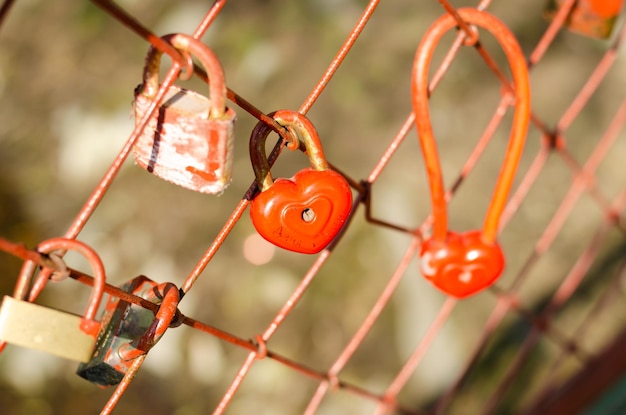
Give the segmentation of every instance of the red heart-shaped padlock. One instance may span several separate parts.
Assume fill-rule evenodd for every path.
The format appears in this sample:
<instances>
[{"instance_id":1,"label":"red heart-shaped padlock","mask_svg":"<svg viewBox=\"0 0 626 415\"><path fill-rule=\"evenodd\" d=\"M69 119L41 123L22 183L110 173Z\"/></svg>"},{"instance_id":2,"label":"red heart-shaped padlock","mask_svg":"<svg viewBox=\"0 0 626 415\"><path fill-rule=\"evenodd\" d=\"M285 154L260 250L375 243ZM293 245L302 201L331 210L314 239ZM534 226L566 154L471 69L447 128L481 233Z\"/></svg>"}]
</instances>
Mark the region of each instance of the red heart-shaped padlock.
<instances>
[{"instance_id":1,"label":"red heart-shaped padlock","mask_svg":"<svg viewBox=\"0 0 626 415\"><path fill-rule=\"evenodd\" d=\"M504 267L504 255L498 243L485 243L482 238L482 231L472 231L464 233L449 232L447 239L444 243L434 239L430 239L423 244L420 251L420 266L423 276L429 280L438 288L446 294L459 298L467 297L486 288L495 282L500 275Z\"/></svg>"},{"instance_id":2,"label":"red heart-shaped padlock","mask_svg":"<svg viewBox=\"0 0 626 415\"><path fill-rule=\"evenodd\" d=\"M311 254L318 253L328 245L336 236L349 216L352 203L352 194L349 184L341 175L331 169L325 158L318 135L312 123L303 115L294 111L283 110L270 114L279 123L287 127L293 135L293 145L287 147L296 150L303 143L312 168L306 168L300 171L292 179L273 179L265 151L265 140L271 129L265 122L259 122L253 131L250 140L250 155L260 193L251 200L250 213L252 222L260 235L268 241L279 247L296 252Z\"/></svg>"},{"instance_id":3,"label":"red heart-shaped padlock","mask_svg":"<svg viewBox=\"0 0 626 415\"><path fill-rule=\"evenodd\" d=\"M271 187L252 200L250 213L253 224L263 238L282 248L303 253L317 253L329 244L344 224L349 214L352 200L345 195L350 193L350 189L343 177L334 171L319 171L308 168L300 171L292 179L276 179Z\"/></svg>"},{"instance_id":4,"label":"red heart-shaped padlock","mask_svg":"<svg viewBox=\"0 0 626 415\"><path fill-rule=\"evenodd\" d=\"M516 173L526 138L530 116L530 87L526 59L515 37L504 23L488 13L474 8L456 9L458 16L445 14L435 21L423 36L415 56L412 85L412 100L417 132L425 162L429 183L433 215L432 234L422 245L420 267L423 275L442 291L454 297L464 298L492 285L502 272L504 265L504 255L496 240L500 227L500 219ZM496 38L507 58L513 79L513 89L506 80L507 94L514 92L515 110L506 154L486 216L481 230L459 234L450 232L448 226L447 200L441 165L430 117L429 102L430 93L429 82L430 65L438 43L447 32L458 27L459 17L467 24L486 29ZM475 45L480 32L473 32L474 39L466 44Z\"/></svg>"}]
</instances>

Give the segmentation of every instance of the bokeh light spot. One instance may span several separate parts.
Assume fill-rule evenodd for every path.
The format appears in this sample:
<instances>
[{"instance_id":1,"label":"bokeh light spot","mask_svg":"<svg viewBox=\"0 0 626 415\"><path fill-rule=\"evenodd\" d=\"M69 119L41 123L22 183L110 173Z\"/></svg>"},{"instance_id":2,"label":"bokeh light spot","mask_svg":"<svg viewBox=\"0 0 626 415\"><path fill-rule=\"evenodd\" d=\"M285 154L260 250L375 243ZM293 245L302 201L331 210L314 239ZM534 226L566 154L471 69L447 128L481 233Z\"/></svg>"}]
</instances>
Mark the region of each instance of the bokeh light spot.
<instances>
[{"instance_id":1,"label":"bokeh light spot","mask_svg":"<svg viewBox=\"0 0 626 415\"><path fill-rule=\"evenodd\" d=\"M246 260L255 265L262 265L268 263L273 258L276 248L276 247L264 239L259 235L255 233L247 237L243 245L243 253Z\"/></svg>"}]
</instances>

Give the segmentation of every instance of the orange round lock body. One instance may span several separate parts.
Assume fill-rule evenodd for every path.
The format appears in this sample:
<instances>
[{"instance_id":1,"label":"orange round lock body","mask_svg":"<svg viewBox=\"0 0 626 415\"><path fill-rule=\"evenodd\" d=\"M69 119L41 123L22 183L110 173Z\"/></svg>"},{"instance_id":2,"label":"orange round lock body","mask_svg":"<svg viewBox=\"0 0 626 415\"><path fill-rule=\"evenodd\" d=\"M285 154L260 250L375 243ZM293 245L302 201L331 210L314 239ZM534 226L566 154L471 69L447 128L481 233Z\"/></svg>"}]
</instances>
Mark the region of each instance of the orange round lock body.
<instances>
[{"instance_id":1,"label":"orange round lock body","mask_svg":"<svg viewBox=\"0 0 626 415\"><path fill-rule=\"evenodd\" d=\"M338 173L331 170L325 158L319 138L312 123L302 114L292 111L283 110L270 114L278 123L287 127L303 142L312 168L302 169L290 179L281 178L273 180L265 151L265 140L271 129L265 122L259 122L252 132L250 143L250 155L256 179L260 192L251 200L250 213L253 224L260 236L279 247L295 252L311 254L318 253L332 241L342 228L350 213L352 201L351 190L346 180Z\"/></svg>"},{"instance_id":2,"label":"orange round lock body","mask_svg":"<svg viewBox=\"0 0 626 415\"><path fill-rule=\"evenodd\" d=\"M193 191L210 194L221 194L229 184L232 176L235 112L225 106L226 89L222 67L214 53L206 46L196 39L187 35L177 34L163 37L181 51L197 57L206 70L209 78L209 98L195 92L174 85L170 87L159 107L136 142L133 151L134 157L138 165L160 178ZM135 123L139 123L154 100L159 88L158 72L162 53L152 46L147 55L142 84L138 86L135 92Z\"/></svg>"}]
</instances>

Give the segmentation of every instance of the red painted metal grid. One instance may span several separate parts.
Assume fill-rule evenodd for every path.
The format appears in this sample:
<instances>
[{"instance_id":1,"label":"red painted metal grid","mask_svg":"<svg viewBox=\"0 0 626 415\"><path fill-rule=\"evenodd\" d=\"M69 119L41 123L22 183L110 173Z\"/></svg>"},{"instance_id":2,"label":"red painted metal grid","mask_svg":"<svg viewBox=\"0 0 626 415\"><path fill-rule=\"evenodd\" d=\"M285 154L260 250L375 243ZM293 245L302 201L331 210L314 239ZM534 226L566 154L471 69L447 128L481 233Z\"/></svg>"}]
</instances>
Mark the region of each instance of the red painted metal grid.
<instances>
[{"instance_id":1,"label":"red painted metal grid","mask_svg":"<svg viewBox=\"0 0 626 415\"><path fill-rule=\"evenodd\" d=\"M576 96L553 128L537 114L531 113L531 126L541 133L541 145L528 168L520 174L521 179L510 198L500 220L500 231L505 228L539 178L550 158L560 158L571 172L572 179L566 194L519 272L508 286L497 284L487 289L497 302L483 326L470 358L454 383L440 396L428 413L445 413L475 366L492 335L508 313L512 312L529 322L532 328L480 413L493 414L538 341L545 336L560 348L560 357L552 364L555 369L566 356L574 356L584 364L593 360L578 344L595 317L610 300L614 284L607 286L606 292L573 335L567 335L549 323L552 317L568 300L580 285L598 254L601 245L611 230L617 229L623 233L626 229L621 215L626 205L626 188L612 200L604 195L595 179L597 170L623 129L626 118L626 97L622 102L608 127L600 135L594 149L584 163L580 163L567 147L567 131L602 82L617 57L618 48L626 35L626 27L617 36ZM415 138L411 131L416 119L411 112L365 181L346 177L356 193L352 215L363 205L370 225L387 227L412 237L401 260L363 322L328 370L317 370L279 355L266 346L302 297L322 266L330 257L341 236L317 257L294 291L263 332L250 341L187 316L177 315L172 326L183 324L250 351L213 413L220 414L225 412L251 368L261 359L272 359L318 381L319 385L305 410L305 414L314 414L326 396L340 389L377 402L377 413L427 413L404 405L397 398L459 302L451 297L442 303L438 314L399 372L383 393L374 392L342 380L340 374L388 304L406 270L419 250L423 237L430 232L433 218L427 218L417 229L409 229L372 217L370 210L370 189L390 162L402 141ZM586 249L552 295L546 307L538 314L525 308L518 294L539 258L546 253L561 231L578 201L586 193L603 212L603 219ZM104 0L93 0L104 10L173 59L173 65L163 80L155 101L135 128L111 166L66 231L64 238L76 239L111 185L149 118L158 109L158 103L184 67L190 71L190 64L173 48L112 2ZM484 48L479 45L476 49L502 83L503 92L500 104L446 197L448 201L475 166L511 104L509 80ZM304 115L311 109L375 12L379 1L371 0L318 83L298 109ZM180 287L181 300L191 289L245 211L255 190L254 182ZM476 33L460 17L453 5L445 0L439 0L444 9L456 19L461 30L430 81L430 92L434 90L464 44L476 46ZM45 270L39 286L32 289L30 299L35 298L53 271L62 271L58 261L0 237L0 249L21 258L39 263ZM528 58L527 65L530 71L539 63L564 23L575 1L566 0ZM272 127L281 137L269 158L272 163L291 139L288 131L229 88L227 97L239 107ZM103 413L110 413L126 391L146 356L138 357L103 409ZM197 39L203 35L225 5L226 0L218 0L210 8L192 35ZM107 284L103 291L158 312L157 305ZM70 277L89 285L94 285L94 278L69 268ZM13 2L6 0L1 10L0 23L4 20ZM490 1L483 1L475 7L489 11ZM193 70L206 82L206 74L196 66ZM553 387L549 378L545 390ZM615 278L616 284L621 277L619 273ZM540 409L528 413L541 413Z\"/></svg>"}]
</instances>

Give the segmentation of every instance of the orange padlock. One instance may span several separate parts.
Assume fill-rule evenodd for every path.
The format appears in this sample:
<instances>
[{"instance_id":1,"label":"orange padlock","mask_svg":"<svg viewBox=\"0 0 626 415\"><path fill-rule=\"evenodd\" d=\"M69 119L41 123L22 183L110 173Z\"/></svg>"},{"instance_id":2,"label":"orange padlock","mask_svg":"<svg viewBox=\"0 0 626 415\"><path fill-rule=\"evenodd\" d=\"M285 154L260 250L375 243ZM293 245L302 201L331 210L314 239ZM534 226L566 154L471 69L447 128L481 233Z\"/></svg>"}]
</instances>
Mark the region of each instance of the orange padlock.
<instances>
[{"instance_id":1,"label":"orange padlock","mask_svg":"<svg viewBox=\"0 0 626 415\"><path fill-rule=\"evenodd\" d=\"M226 94L226 87L222 68L217 57L209 48L193 37L181 33L163 37L180 51L197 57L206 70L209 78L209 98L192 91L173 85L167 92L163 102L138 139L133 151L135 159L140 166L149 172L167 181L191 190L211 194L221 194L230 183L232 171L235 111L225 106ZM161 52L152 46L147 55L142 84L138 86L135 92L135 109L136 123L140 121L153 101L159 88L159 71Z\"/></svg>"},{"instance_id":2,"label":"orange padlock","mask_svg":"<svg viewBox=\"0 0 626 415\"><path fill-rule=\"evenodd\" d=\"M9 343L38 350L69 359L84 362L88 361L92 354L102 322L96 320L96 315L103 296L106 278L103 264L95 251L85 244L74 239L54 238L40 243L37 248L40 253L46 254L59 250L73 250L83 255L93 268L94 280L93 288L87 309L82 316L35 304L35 298L27 299L34 296L28 286L31 277L37 266L32 260L25 261L15 288L14 296L4 296L0 309L0 351Z\"/></svg>"},{"instance_id":3,"label":"orange padlock","mask_svg":"<svg viewBox=\"0 0 626 415\"><path fill-rule=\"evenodd\" d=\"M331 169L325 157L320 140L312 123L303 115L294 111L283 110L270 114L278 123L290 129L304 145L311 167L300 170L290 179L283 178L273 179L265 151L265 141L271 129L265 122L260 121L252 132L250 140L250 156L257 183L260 191L251 201L250 213L253 224L261 236L270 242L282 248L295 252L311 254L320 252L332 241L342 228L350 213L352 200L351 188L344 177Z\"/></svg>"},{"instance_id":4,"label":"orange padlock","mask_svg":"<svg viewBox=\"0 0 626 415\"><path fill-rule=\"evenodd\" d=\"M565 20L565 26L572 31L591 37L604 39L610 36L620 12L623 8L624 0L579 0L574 3ZM563 0L548 0L545 10L545 14L548 19L553 19L566 2Z\"/></svg>"}]
</instances>

